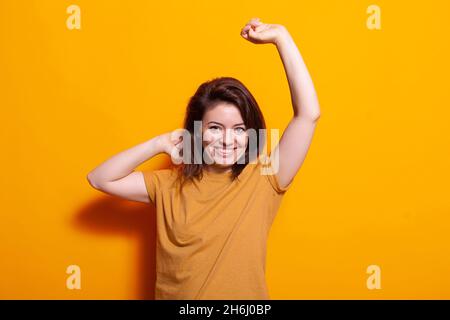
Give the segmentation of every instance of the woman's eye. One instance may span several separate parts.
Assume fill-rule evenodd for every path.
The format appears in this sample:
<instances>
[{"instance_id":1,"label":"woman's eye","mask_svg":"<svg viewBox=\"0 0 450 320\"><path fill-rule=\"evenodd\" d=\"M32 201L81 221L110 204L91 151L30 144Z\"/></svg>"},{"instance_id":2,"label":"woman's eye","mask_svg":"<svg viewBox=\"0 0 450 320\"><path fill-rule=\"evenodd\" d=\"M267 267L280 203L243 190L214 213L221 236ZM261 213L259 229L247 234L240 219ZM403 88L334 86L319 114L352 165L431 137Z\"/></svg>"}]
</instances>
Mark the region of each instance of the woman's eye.
<instances>
[{"instance_id":1,"label":"woman's eye","mask_svg":"<svg viewBox=\"0 0 450 320\"><path fill-rule=\"evenodd\" d=\"M215 131L220 128L217 126L212 126L208 129L210 129L214 131Z\"/></svg>"},{"instance_id":2,"label":"woman's eye","mask_svg":"<svg viewBox=\"0 0 450 320\"><path fill-rule=\"evenodd\" d=\"M244 132L245 132L245 128L239 127L237 128L236 129L239 134L240 134Z\"/></svg>"}]
</instances>

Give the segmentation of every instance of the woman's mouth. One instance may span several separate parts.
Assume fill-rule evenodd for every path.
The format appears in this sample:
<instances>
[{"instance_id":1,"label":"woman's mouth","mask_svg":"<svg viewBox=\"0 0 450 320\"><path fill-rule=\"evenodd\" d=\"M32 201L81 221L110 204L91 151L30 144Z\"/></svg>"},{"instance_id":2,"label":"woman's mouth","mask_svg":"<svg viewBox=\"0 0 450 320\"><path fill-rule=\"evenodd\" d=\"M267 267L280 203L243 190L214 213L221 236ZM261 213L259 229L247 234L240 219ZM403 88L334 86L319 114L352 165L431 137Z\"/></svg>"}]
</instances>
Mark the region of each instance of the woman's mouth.
<instances>
[{"instance_id":1,"label":"woman's mouth","mask_svg":"<svg viewBox=\"0 0 450 320\"><path fill-rule=\"evenodd\" d=\"M235 149L230 149L216 148L217 151L221 156L226 157L232 155L234 153Z\"/></svg>"}]
</instances>

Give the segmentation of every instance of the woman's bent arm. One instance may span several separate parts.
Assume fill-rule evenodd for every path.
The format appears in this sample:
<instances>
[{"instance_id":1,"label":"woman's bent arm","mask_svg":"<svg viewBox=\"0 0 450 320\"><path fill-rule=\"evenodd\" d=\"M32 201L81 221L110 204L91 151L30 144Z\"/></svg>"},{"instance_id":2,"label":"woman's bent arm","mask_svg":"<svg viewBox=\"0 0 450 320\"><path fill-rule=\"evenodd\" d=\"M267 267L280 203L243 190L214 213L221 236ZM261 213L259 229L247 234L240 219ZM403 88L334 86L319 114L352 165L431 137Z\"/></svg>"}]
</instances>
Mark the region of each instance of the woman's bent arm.
<instances>
[{"instance_id":1,"label":"woman's bent arm","mask_svg":"<svg viewBox=\"0 0 450 320\"><path fill-rule=\"evenodd\" d=\"M118 196L129 200L150 203L142 172L134 172L135 168L147 160L164 151L160 141L160 135L151 139L119 153L106 160L88 174L87 179L94 188L109 194Z\"/></svg>"}]
</instances>

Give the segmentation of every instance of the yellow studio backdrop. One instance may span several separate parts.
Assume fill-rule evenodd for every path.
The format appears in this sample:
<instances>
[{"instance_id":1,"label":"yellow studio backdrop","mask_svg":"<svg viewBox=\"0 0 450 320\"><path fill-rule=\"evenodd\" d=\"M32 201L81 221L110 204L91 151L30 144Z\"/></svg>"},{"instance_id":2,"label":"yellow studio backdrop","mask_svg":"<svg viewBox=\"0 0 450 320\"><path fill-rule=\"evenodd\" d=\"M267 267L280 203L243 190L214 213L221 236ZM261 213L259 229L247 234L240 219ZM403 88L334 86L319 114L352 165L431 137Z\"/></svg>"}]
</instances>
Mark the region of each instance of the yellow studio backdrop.
<instances>
[{"instance_id":1,"label":"yellow studio backdrop","mask_svg":"<svg viewBox=\"0 0 450 320\"><path fill-rule=\"evenodd\" d=\"M284 200L270 232L267 257L267 278L271 299L440 299L450 299L450 168L450 114L448 16L450 2L442 0L410 1L317 0L313 1L107 1L1 0L0 5L0 91L2 154L0 252L0 299L152 299L154 272L153 210L150 205L118 199L93 189L86 180L87 173L112 155L181 125L188 100L200 83L217 76L235 76L248 86L261 106L269 128L284 130L292 114L288 83L275 45L254 45L240 37L240 30L251 17L260 17L263 22L283 24L288 28L305 60L315 84L321 107L321 117L308 155ZM381 30L367 27L370 5L377 5L381 11ZM80 267L81 289L68 289L69 266ZM169 158L160 154L137 169L159 169L168 164ZM68 27L70 5L80 8L80 29ZM379 268L381 288L369 288L370 265Z\"/></svg>"}]
</instances>

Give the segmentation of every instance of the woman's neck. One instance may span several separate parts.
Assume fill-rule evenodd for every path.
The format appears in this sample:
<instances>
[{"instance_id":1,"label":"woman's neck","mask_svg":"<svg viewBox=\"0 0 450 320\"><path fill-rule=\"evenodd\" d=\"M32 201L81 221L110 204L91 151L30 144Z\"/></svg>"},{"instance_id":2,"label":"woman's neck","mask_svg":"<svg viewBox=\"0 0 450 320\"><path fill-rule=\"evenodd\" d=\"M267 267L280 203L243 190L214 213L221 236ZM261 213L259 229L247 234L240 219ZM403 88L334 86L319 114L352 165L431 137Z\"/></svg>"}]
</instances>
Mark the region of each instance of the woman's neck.
<instances>
[{"instance_id":1,"label":"woman's neck","mask_svg":"<svg viewBox=\"0 0 450 320\"><path fill-rule=\"evenodd\" d=\"M205 170L212 173L230 173L232 171L232 167L222 167L211 165L207 165L206 167L205 165Z\"/></svg>"}]
</instances>

